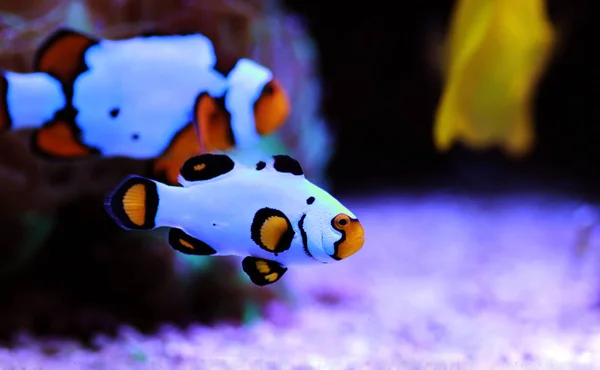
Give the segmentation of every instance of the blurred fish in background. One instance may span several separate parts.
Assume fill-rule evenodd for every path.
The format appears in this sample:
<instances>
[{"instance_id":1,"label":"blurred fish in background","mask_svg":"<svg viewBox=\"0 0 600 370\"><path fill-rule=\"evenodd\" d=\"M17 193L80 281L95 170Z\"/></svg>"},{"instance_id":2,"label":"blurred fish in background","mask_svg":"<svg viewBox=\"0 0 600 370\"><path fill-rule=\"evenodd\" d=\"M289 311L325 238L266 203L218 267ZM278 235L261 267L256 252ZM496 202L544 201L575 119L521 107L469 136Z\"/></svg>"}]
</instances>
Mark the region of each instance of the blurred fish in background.
<instances>
[{"instance_id":1,"label":"blurred fish in background","mask_svg":"<svg viewBox=\"0 0 600 370\"><path fill-rule=\"evenodd\" d=\"M241 323L251 321L262 315L269 300L287 297L285 283L273 288L256 288L239 268L238 261L227 257L212 259L175 253L168 245L164 233L130 235L113 224L103 209L103 196L127 175L145 175L153 163L151 158L122 155L109 157L83 156L76 161L62 161L40 155L30 146L40 122L23 122L22 127L0 135L1 220L0 263L2 305L0 323L0 338L9 339L20 329L44 335L74 334L89 342L96 332L116 333L119 323L125 322L143 331L155 328L162 322L187 323L191 321L209 323L217 319ZM265 136L255 146L241 145L230 152L239 161L250 163L269 155L286 153L298 158L311 182L327 188L326 167L333 143L325 122L319 115L319 76L315 67L316 51L301 21L292 15L285 13L275 1L205 1L189 2L81 0L14 1L0 4L0 68L18 77L35 76L40 79L41 74L32 75L36 52L48 37L67 27L81 41L99 39L124 40L148 34L171 35L198 33L206 36L213 44L220 70L231 73L240 59L265 66L276 76L292 107L284 124L272 135ZM25 93L19 101L20 109L26 100L31 104L24 117L32 121L51 119L57 107L62 107L69 96L61 91L44 106L35 104L35 94ZM56 148L64 149L61 143L73 144L73 127L68 125L50 135ZM141 98L148 93L145 86L128 86L116 94L137 92ZM46 91L68 89L68 80L57 85L49 82ZM53 57L59 68L69 60L57 53ZM109 93L104 86L97 86L99 94ZM58 51L68 55L69 47Z\"/></svg>"},{"instance_id":2,"label":"blurred fish in background","mask_svg":"<svg viewBox=\"0 0 600 370\"><path fill-rule=\"evenodd\" d=\"M437 150L447 152L455 141L459 141L474 149L486 149L492 147L501 147L508 155L519 157L530 152L534 143L533 101L537 85L549 62L556 42L554 26L548 18L545 0L533 0L529 1L511 0L494 1L486 0L458 0L455 4L444 49L443 66L444 88L434 121L434 140Z\"/></svg>"}]
</instances>

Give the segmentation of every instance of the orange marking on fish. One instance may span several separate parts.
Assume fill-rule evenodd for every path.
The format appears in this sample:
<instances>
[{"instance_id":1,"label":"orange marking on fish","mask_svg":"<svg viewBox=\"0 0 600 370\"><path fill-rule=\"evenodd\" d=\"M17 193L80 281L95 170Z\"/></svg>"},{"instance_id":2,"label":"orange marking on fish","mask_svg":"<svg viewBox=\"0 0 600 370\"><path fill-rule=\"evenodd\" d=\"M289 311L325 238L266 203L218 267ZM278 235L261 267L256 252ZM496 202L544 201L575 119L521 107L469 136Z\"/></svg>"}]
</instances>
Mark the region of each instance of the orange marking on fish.
<instances>
[{"instance_id":1,"label":"orange marking on fish","mask_svg":"<svg viewBox=\"0 0 600 370\"><path fill-rule=\"evenodd\" d=\"M181 245L192 250L194 249L193 245L186 241L180 238L179 241Z\"/></svg>"},{"instance_id":2,"label":"orange marking on fish","mask_svg":"<svg viewBox=\"0 0 600 370\"><path fill-rule=\"evenodd\" d=\"M35 135L35 145L39 151L57 157L72 158L89 156L93 154L93 151L88 147L78 141L71 125L63 121L56 121L48 125L39 129Z\"/></svg>"},{"instance_id":3,"label":"orange marking on fish","mask_svg":"<svg viewBox=\"0 0 600 370\"><path fill-rule=\"evenodd\" d=\"M350 219L346 214L340 214L335 217L333 223L335 228L342 233L342 237L336 247L334 258L339 259L344 259L354 254L361 249L365 241L364 237L365 235L364 228L358 220Z\"/></svg>"},{"instance_id":4,"label":"orange marking on fish","mask_svg":"<svg viewBox=\"0 0 600 370\"><path fill-rule=\"evenodd\" d=\"M123 209L126 214L133 224L140 226L144 225L145 220L146 210L145 204L146 194L146 189L144 184L135 184L129 189L128 189L123 198Z\"/></svg>"},{"instance_id":5,"label":"orange marking on fish","mask_svg":"<svg viewBox=\"0 0 600 370\"><path fill-rule=\"evenodd\" d=\"M64 83L72 83L80 71L78 71L83 61L83 56L86 50L96 42L91 38L82 34L66 33L50 43L40 56L37 65L36 70L48 73L56 77Z\"/></svg>"},{"instance_id":6,"label":"orange marking on fish","mask_svg":"<svg viewBox=\"0 0 600 370\"><path fill-rule=\"evenodd\" d=\"M200 132L200 137L206 152L219 151L225 151L233 148L235 144L233 139L229 115L224 109L218 106L213 97L206 94L200 97L195 109L195 116Z\"/></svg>"},{"instance_id":7,"label":"orange marking on fish","mask_svg":"<svg viewBox=\"0 0 600 370\"><path fill-rule=\"evenodd\" d=\"M186 160L200 153L200 145L193 124L189 123L174 137L166 151L155 161L154 168L155 174L164 173L169 184L174 185L178 184L179 171Z\"/></svg>"},{"instance_id":8,"label":"orange marking on fish","mask_svg":"<svg viewBox=\"0 0 600 370\"><path fill-rule=\"evenodd\" d=\"M283 86L277 80L273 80L266 85L261 95L254 105L254 115L257 132L261 135L268 135L274 132L281 127L290 114L291 106L289 98Z\"/></svg>"}]
</instances>

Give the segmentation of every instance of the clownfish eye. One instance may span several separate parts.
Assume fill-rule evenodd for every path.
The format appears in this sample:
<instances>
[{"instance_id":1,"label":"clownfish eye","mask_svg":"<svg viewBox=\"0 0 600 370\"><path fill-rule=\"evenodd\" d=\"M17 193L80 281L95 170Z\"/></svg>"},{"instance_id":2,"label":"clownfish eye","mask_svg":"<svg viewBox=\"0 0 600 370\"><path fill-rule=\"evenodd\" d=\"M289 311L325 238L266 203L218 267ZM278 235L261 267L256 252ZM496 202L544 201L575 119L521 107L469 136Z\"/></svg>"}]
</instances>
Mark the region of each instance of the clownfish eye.
<instances>
[{"instance_id":1,"label":"clownfish eye","mask_svg":"<svg viewBox=\"0 0 600 370\"><path fill-rule=\"evenodd\" d=\"M345 228L350 222L350 218L348 215L344 214L339 214L334 218L333 223L335 228L339 230L341 230Z\"/></svg>"}]
</instances>

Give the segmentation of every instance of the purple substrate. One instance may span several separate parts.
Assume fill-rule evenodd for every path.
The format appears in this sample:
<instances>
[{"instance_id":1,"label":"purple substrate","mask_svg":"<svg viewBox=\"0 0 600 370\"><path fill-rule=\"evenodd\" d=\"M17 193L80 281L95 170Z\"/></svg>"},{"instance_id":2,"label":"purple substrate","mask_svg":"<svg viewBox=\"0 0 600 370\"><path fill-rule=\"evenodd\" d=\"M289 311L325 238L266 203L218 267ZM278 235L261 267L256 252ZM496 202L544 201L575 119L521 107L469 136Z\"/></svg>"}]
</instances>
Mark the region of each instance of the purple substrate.
<instances>
[{"instance_id":1,"label":"purple substrate","mask_svg":"<svg viewBox=\"0 0 600 370\"><path fill-rule=\"evenodd\" d=\"M93 353L68 342L42 341L23 336L20 346L12 350L0 349L0 367L59 369L148 369L152 368L213 369L301 368L330 369L423 369L434 365L457 369L539 368L590 369L600 363L600 310L593 307L600 292L598 247L592 233L590 252L579 259L575 257L573 243L578 229L573 219L578 202L546 196L507 196L500 198L473 198L433 195L419 198L395 197L346 202L364 224L367 240L362 250L346 260L330 265L290 268L285 278L295 298L295 307L273 306L268 319L245 327L220 326L213 328L194 326L183 332L166 325L158 335L144 336L124 327L117 340L97 338L102 350Z\"/></svg>"}]
</instances>

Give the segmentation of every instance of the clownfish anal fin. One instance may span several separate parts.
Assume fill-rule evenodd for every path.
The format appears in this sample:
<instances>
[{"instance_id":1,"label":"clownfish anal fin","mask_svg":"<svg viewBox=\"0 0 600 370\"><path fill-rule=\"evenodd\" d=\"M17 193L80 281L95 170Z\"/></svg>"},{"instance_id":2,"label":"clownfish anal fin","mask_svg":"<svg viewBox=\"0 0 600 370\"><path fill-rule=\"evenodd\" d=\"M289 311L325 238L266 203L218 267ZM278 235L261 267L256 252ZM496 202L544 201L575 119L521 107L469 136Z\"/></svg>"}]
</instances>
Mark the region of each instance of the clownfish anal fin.
<instances>
[{"instance_id":1,"label":"clownfish anal fin","mask_svg":"<svg viewBox=\"0 0 600 370\"><path fill-rule=\"evenodd\" d=\"M47 73L53 76L66 85L71 85L79 74L86 70L84 55L88 48L98 43L97 39L74 30L66 28L60 28L52 34L37 48L34 58L34 71Z\"/></svg>"},{"instance_id":2,"label":"clownfish anal fin","mask_svg":"<svg viewBox=\"0 0 600 370\"><path fill-rule=\"evenodd\" d=\"M293 229L290 221L286 215L281 211L273 208L262 208L255 213L251 227L251 239L262 249L276 255L285 251L290 248L295 233Z\"/></svg>"},{"instance_id":3,"label":"clownfish anal fin","mask_svg":"<svg viewBox=\"0 0 600 370\"><path fill-rule=\"evenodd\" d=\"M173 249L179 252L190 255L209 256L217 253L215 249L210 246L206 243L191 236L180 229L176 228L172 228L169 230L168 241Z\"/></svg>"},{"instance_id":4,"label":"clownfish anal fin","mask_svg":"<svg viewBox=\"0 0 600 370\"><path fill-rule=\"evenodd\" d=\"M295 159L287 155L273 155L273 168L278 172L283 173L287 173L292 174L296 176L303 176L304 172L299 162Z\"/></svg>"},{"instance_id":5,"label":"clownfish anal fin","mask_svg":"<svg viewBox=\"0 0 600 370\"><path fill-rule=\"evenodd\" d=\"M233 132L231 125L231 117L229 113L225 108L224 99L217 99L211 96L207 92L203 92L197 97L193 111L193 121L198 131L203 148L205 152L220 151L225 151L231 149L236 145Z\"/></svg>"},{"instance_id":6,"label":"clownfish anal fin","mask_svg":"<svg viewBox=\"0 0 600 370\"><path fill-rule=\"evenodd\" d=\"M8 105L8 81L4 74L0 72L0 132L5 131L10 129L12 125L12 121Z\"/></svg>"},{"instance_id":7,"label":"clownfish anal fin","mask_svg":"<svg viewBox=\"0 0 600 370\"><path fill-rule=\"evenodd\" d=\"M274 79L267 83L263 88L258 98L254 104L254 115L257 132L261 135L268 135L280 128L289 116L291 111L291 105L290 100L284 88L278 80Z\"/></svg>"},{"instance_id":8,"label":"clownfish anal fin","mask_svg":"<svg viewBox=\"0 0 600 370\"><path fill-rule=\"evenodd\" d=\"M98 149L91 148L82 143L78 138L77 129L73 124L62 120L54 120L35 130L31 137L31 144L34 151L49 157L66 159L73 158L80 158L95 155L99 153Z\"/></svg>"},{"instance_id":9,"label":"clownfish anal fin","mask_svg":"<svg viewBox=\"0 0 600 370\"><path fill-rule=\"evenodd\" d=\"M192 157L185 161L180 171L180 175L185 181L192 182L209 180L223 175L233 170L235 166L235 162L228 155L222 154L211 154L207 153Z\"/></svg>"},{"instance_id":10,"label":"clownfish anal fin","mask_svg":"<svg viewBox=\"0 0 600 370\"><path fill-rule=\"evenodd\" d=\"M266 259L248 256L242 260L242 269L248 276L255 285L262 286L268 285L277 282L285 273L289 269L278 262Z\"/></svg>"},{"instance_id":11,"label":"clownfish anal fin","mask_svg":"<svg viewBox=\"0 0 600 370\"><path fill-rule=\"evenodd\" d=\"M174 136L166 150L153 161L153 177L164 177L166 183L170 185L178 185L178 178L180 170L187 159L200 153L200 147L195 129L192 123L189 123Z\"/></svg>"}]
</instances>

